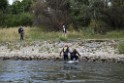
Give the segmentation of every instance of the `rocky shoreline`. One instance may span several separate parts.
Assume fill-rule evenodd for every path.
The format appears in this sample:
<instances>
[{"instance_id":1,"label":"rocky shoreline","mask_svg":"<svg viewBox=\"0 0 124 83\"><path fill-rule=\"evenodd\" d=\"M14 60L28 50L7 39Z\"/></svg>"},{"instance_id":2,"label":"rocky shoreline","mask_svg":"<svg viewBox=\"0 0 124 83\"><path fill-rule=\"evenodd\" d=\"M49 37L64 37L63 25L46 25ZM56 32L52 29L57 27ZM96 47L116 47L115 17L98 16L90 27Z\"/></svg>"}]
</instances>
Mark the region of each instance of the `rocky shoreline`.
<instances>
[{"instance_id":1,"label":"rocky shoreline","mask_svg":"<svg viewBox=\"0 0 124 83\"><path fill-rule=\"evenodd\" d=\"M118 53L118 49L116 48L118 43L120 43L116 40L79 40L75 41L69 40L71 41L62 42L64 41L35 41L31 42L23 41L17 42L11 43L13 42L8 42L0 43L0 59L3 60L13 59L14 60L42 60L46 59L55 60L62 60L62 57L59 56L59 53L62 48L65 44L69 45L70 49L76 48L79 52L81 55L80 60L87 61L91 61L95 62L100 61L105 62L109 62L124 63L124 54L120 54Z\"/></svg>"}]
</instances>

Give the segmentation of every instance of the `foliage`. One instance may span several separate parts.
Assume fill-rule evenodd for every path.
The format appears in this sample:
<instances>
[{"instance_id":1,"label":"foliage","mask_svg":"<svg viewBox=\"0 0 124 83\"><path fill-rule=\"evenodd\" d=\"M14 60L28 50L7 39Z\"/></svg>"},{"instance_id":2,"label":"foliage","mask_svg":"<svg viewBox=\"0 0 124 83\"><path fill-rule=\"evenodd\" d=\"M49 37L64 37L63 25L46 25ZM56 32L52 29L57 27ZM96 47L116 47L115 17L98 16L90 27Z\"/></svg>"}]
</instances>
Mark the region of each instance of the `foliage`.
<instances>
[{"instance_id":1,"label":"foliage","mask_svg":"<svg viewBox=\"0 0 124 83\"><path fill-rule=\"evenodd\" d=\"M89 10L88 6L89 4L88 0L69 0L70 2L70 10L71 22L72 22L75 29L79 28L79 26L88 26L90 21L90 17Z\"/></svg>"},{"instance_id":2,"label":"foliage","mask_svg":"<svg viewBox=\"0 0 124 83\"><path fill-rule=\"evenodd\" d=\"M24 12L22 13L26 12L29 12L33 3L33 0L24 0L21 2L17 0L10 6L11 13L14 14L18 14Z\"/></svg>"},{"instance_id":3,"label":"foliage","mask_svg":"<svg viewBox=\"0 0 124 83\"><path fill-rule=\"evenodd\" d=\"M124 43L119 43L118 48L120 54L124 54Z\"/></svg>"},{"instance_id":4,"label":"foliage","mask_svg":"<svg viewBox=\"0 0 124 83\"><path fill-rule=\"evenodd\" d=\"M7 0L0 0L0 26L3 26L3 24L5 20L5 13L8 5Z\"/></svg>"},{"instance_id":5,"label":"foliage","mask_svg":"<svg viewBox=\"0 0 124 83\"><path fill-rule=\"evenodd\" d=\"M112 0L113 6L112 6L111 14L112 14L112 20L111 21L114 23L112 25L115 29L118 29L119 28L119 29L124 27L124 0L118 0L118 1L117 0ZM113 21L112 20L113 20Z\"/></svg>"},{"instance_id":6,"label":"foliage","mask_svg":"<svg viewBox=\"0 0 124 83\"><path fill-rule=\"evenodd\" d=\"M107 24L106 24L102 21L98 20L100 21L95 20L91 20L90 25L89 27L94 30L95 33L99 33L104 34L107 30L107 26L108 28Z\"/></svg>"},{"instance_id":7,"label":"foliage","mask_svg":"<svg viewBox=\"0 0 124 83\"><path fill-rule=\"evenodd\" d=\"M89 26L90 24L90 27L98 26L97 28L95 28L94 32L96 33L101 32L100 30L101 28L102 27L102 32L102 34L104 30L105 32L109 30L122 29L123 29L124 25L124 0L110 0L112 1L106 0L70 0L71 6L71 15L72 21L74 25L74 26L77 30L80 26ZM108 3L110 4L112 5L108 5ZM101 27L98 27L100 26L101 26Z\"/></svg>"},{"instance_id":8,"label":"foliage","mask_svg":"<svg viewBox=\"0 0 124 83\"><path fill-rule=\"evenodd\" d=\"M32 24L39 27L44 26L46 30L53 31L58 31L62 30L62 25L65 24L67 28L71 25L73 29L78 31L79 30L86 29L86 31L89 26L90 28L88 29L93 29L94 31L94 33L102 34L108 31L117 30L123 30L124 24L124 0L25 0L19 1L21 0L15 0L15 2L11 5L10 6L7 2L7 0L0 0L0 26L4 27L17 26L23 25L26 26L32 26Z\"/></svg>"},{"instance_id":9,"label":"foliage","mask_svg":"<svg viewBox=\"0 0 124 83\"><path fill-rule=\"evenodd\" d=\"M62 41L67 41L67 37L61 36L58 38Z\"/></svg>"},{"instance_id":10,"label":"foliage","mask_svg":"<svg viewBox=\"0 0 124 83\"><path fill-rule=\"evenodd\" d=\"M1 12L0 10L0 26L5 26L3 24L5 21L5 15L2 10Z\"/></svg>"},{"instance_id":11,"label":"foliage","mask_svg":"<svg viewBox=\"0 0 124 83\"><path fill-rule=\"evenodd\" d=\"M32 16L28 13L21 13L16 15L10 14L6 15L6 19L4 25L4 26L9 27L20 26L20 25L24 26L28 26L32 25Z\"/></svg>"},{"instance_id":12,"label":"foliage","mask_svg":"<svg viewBox=\"0 0 124 83\"><path fill-rule=\"evenodd\" d=\"M34 6L34 10L33 8L34 12L34 17L35 17L34 19L35 25L41 26L44 25L48 27L50 28L48 29L53 29L57 31L61 30L62 29L62 25L64 24L67 25L69 21L68 22L69 16L68 17L69 8L69 4L67 0L44 0L46 1L37 0L35 5Z\"/></svg>"},{"instance_id":13,"label":"foliage","mask_svg":"<svg viewBox=\"0 0 124 83\"><path fill-rule=\"evenodd\" d=\"M1 11L5 11L8 5L8 4L7 0L0 0L0 9Z\"/></svg>"},{"instance_id":14,"label":"foliage","mask_svg":"<svg viewBox=\"0 0 124 83\"><path fill-rule=\"evenodd\" d=\"M41 29L43 28L31 27L23 27L24 29L24 34L25 32L24 38L27 43L29 41L42 40L40 41L45 40L60 40L64 41L76 39L82 39L80 40L85 39L119 39L117 40L122 39L124 39L124 31L118 31L106 32L108 33L104 35L96 34L92 33L92 30L88 29L86 30L74 31L68 32L67 37L68 38L63 37L62 34L63 33L52 31L54 32L45 32ZM18 41L20 40L18 32L18 27L6 28L2 28L1 26L0 33L0 42L11 41Z\"/></svg>"},{"instance_id":15,"label":"foliage","mask_svg":"<svg viewBox=\"0 0 124 83\"><path fill-rule=\"evenodd\" d=\"M21 2L18 0L15 1L12 5L8 5L7 0L0 0L0 17L1 15L0 20L0 26L5 27L11 27L23 25L26 26L31 26L32 24L32 14L30 12L31 7L33 3L33 0L24 0Z\"/></svg>"}]
</instances>

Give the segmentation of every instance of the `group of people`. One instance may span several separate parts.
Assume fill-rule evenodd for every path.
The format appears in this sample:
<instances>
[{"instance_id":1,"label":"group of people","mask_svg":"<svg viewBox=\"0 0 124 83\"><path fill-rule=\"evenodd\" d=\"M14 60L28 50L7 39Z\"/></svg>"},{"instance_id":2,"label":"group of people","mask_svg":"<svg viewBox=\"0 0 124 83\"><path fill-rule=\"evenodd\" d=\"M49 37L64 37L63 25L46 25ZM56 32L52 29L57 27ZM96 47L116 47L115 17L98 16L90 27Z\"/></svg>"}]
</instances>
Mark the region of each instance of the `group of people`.
<instances>
[{"instance_id":1,"label":"group of people","mask_svg":"<svg viewBox=\"0 0 124 83\"><path fill-rule=\"evenodd\" d=\"M63 49L61 50L60 55L60 57L63 52L63 57L64 61L73 60L75 61L79 59L79 56L81 56L77 50L75 49L74 48L71 52L68 45L65 45ZM69 56L70 53L70 58Z\"/></svg>"},{"instance_id":2,"label":"group of people","mask_svg":"<svg viewBox=\"0 0 124 83\"><path fill-rule=\"evenodd\" d=\"M68 45L65 45L63 49L61 50L60 55L60 57L63 52L63 57L64 61L72 60L76 60L75 61L79 59L79 56L81 56L77 50L75 49L74 48L71 52ZM20 36L20 40L24 40L24 30L22 26L20 26L18 30L18 32ZM66 36L66 34L67 32L64 24L63 26L63 31L65 38ZM70 53L70 58L69 56Z\"/></svg>"}]
</instances>

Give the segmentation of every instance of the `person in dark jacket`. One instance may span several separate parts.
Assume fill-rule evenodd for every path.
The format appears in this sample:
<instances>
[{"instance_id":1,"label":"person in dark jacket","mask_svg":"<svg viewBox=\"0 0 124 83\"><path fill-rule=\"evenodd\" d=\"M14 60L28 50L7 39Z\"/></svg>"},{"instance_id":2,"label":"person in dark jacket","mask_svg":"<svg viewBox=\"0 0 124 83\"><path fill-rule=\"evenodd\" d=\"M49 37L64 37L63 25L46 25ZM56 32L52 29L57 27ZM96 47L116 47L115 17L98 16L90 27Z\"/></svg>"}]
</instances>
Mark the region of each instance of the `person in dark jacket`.
<instances>
[{"instance_id":1,"label":"person in dark jacket","mask_svg":"<svg viewBox=\"0 0 124 83\"><path fill-rule=\"evenodd\" d=\"M60 55L60 57L62 52L63 54L64 61L68 61L69 59L68 55L69 53L69 46L68 45L64 45L66 46L61 50Z\"/></svg>"},{"instance_id":2,"label":"person in dark jacket","mask_svg":"<svg viewBox=\"0 0 124 83\"><path fill-rule=\"evenodd\" d=\"M77 50L75 48L71 53L70 51L70 56L71 60L78 60L79 58L79 56L81 56Z\"/></svg>"},{"instance_id":3,"label":"person in dark jacket","mask_svg":"<svg viewBox=\"0 0 124 83\"><path fill-rule=\"evenodd\" d=\"M24 30L22 26L20 28L19 26L18 32L20 35L20 40L24 40Z\"/></svg>"}]
</instances>

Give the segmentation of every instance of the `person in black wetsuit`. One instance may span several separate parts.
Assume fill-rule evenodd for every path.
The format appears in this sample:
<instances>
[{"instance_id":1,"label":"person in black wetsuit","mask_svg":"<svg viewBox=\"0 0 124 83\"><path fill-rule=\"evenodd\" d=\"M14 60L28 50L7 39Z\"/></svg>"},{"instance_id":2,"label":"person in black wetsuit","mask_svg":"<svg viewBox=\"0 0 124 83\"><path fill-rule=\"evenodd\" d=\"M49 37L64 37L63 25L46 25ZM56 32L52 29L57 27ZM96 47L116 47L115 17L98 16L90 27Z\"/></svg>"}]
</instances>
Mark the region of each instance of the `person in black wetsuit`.
<instances>
[{"instance_id":1,"label":"person in black wetsuit","mask_svg":"<svg viewBox=\"0 0 124 83\"><path fill-rule=\"evenodd\" d=\"M81 56L77 50L75 48L71 53L70 51L70 56L71 60L78 60L79 58L79 56Z\"/></svg>"},{"instance_id":2,"label":"person in black wetsuit","mask_svg":"<svg viewBox=\"0 0 124 83\"><path fill-rule=\"evenodd\" d=\"M60 55L60 57L62 52L63 54L64 61L68 61L69 59L68 55L69 53L69 46L68 45L64 45L66 46L61 50Z\"/></svg>"}]
</instances>

